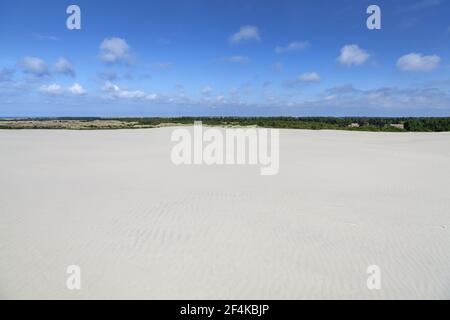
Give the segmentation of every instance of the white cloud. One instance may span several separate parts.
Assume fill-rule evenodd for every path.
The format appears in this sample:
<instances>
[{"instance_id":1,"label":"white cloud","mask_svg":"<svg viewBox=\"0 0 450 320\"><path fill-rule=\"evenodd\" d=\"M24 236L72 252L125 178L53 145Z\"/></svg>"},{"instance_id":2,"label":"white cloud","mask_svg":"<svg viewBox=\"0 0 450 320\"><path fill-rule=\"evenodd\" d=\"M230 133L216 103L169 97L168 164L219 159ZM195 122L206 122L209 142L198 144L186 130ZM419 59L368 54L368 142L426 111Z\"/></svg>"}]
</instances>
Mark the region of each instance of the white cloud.
<instances>
[{"instance_id":1,"label":"white cloud","mask_svg":"<svg viewBox=\"0 0 450 320\"><path fill-rule=\"evenodd\" d=\"M303 41L305 42L293 42L284 47L280 46L278 46L275 48L275 52L279 54L280 54L292 51L301 51L309 47L310 45L311 44L307 41Z\"/></svg>"},{"instance_id":2,"label":"white cloud","mask_svg":"<svg viewBox=\"0 0 450 320\"><path fill-rule=\"evenodd\" d=\"M159 100L159 96L156 94L148 94L145 98L145 100L152 101L154 101Z\"/></svg>"},{"instance_id":3,"label":"white cloud","mask_svg":"<svg viewBox=\"0 0 450 320\"><path fill-rule=\"evenodd\" d=\"M353 108L359 109L363 106L373 110L382 110L382 108L399 108L410 111L416 108L426 108L427 110L431 108L448 108L450 101L450 95L447 90L441 88L429 87L412 87L408 88L388 87L375 88L366 90L358 89L350 85L346 85L328 89L324 91L319 95L321 99L314 101L310 101L308 105L319 107L319 106Z\"/></svg>"},{"instance_id":4,"label":"white cloud","mask_svg":"<svg viewBox=\"0 0 450 320\"><path fill-rule=\"evenodd\" d=\"M84 95L86 94L86 90L79 84L75 82L72 86L64 88L64 87L58 84L43 85L39 88L39 92L45 95L55 96L60 95L62 95L68 93L79 96Z\"/></svg>"},{"instance_id":5,"label":"white cloud","mask_svg":"<svg viewBox=\"0 0 450 320\"><path fill-rule=\"evenodd\" d=\"M209 96L214 90L213 88L209 86L206 86L201 90L201 94L205 96Z\"/></svg>"},{"instance_id":6,"label":"white cloud","mask_svg":"<svg viewBox=\"0 0 450 320\"><path fill-rule=\"evenodd\" d=\"M73 77L75 77L75 71L72 65L67 59L63 58L59 58L55 65L55 70L57 73Z\"/></svg>"},{"instance_id":7,"label":"white cloud","mask_svg":"<svg viewBox=\"0 0 450 320\"><path fill-rule=\"evenodd\" d=\"M129 99L140 100L150 100L148 101L156 100L158 99L158 95L154 94L146 94L145 92L137 90L133 91L122 89L118 86L108 81L103 87L103 91L110 93L113 98Z\"/></svg>"},{"instance_id":8,"label":"white cloud","mask_svg":"<svg viewBox=\"0 0 450 320\"><path fill-rule=\"evenodd\" d=\"M338 58L339 63L343 64L341 65L351 66L356 65L354 66L360 65L367 61L370 57L370 56L365 50L360 48L359 46L355 44L350 44L352 45L346 45L341 49L341 53L339 57Z\"/></svg>"},{"instance_id":9,"label":"white cloud","mask_svg":"<svg viewBox=\"0 0 450 320\"><path fill-rule=\"evenodd\" d=\"M242 56L231 56L233 57L229 57L227 60L230 62L244 64L250 62L250 59L246 57Z\"/></svg>"},{"instance_id":10,"label":"white cloud","mask_svg":"<svg viewBox=\"0 0 450 320\"><path fill-rule=\"evenodd\" d=\"M108 92L116 92L120 91L120 88L116 85L108 81L107 81L103 87L103 91Z\"/></svg>"},{"instance_id":11,"label":"white cloud","mask_svg":"<svg viewBox=\"0 0 450 320\"><path fill-rule=\"evenodd\" d=\"M304 82L317 82L321 81L321 78L318 73L314 72L309 72L311 73L305 73L299 76L299 81Z\"/></svg>"},{"instance_id":12,"label":"white cloud","mask_svg":"<svg viewBox=\"0 0 450 320\"><path fill-rule=\"evenodd\" d=\"M59 95L63 93L63 87L57 84L52 84L50 85L42 85L39 89L39 90L42 94L49 95Z\"/></svg>"},{"instance_id":13,"label":"white cloud","mask_svg":"<svg viewBox=\"0 0 450 320\"><path fill-rule=\"evenodd\" d=\"M397 62L397 66L400 70L405 71L429 71L434 69L440 64L441 59L438 55L433 55L423 56L422 54L410 53L399 58Z\"/></svg>"},{"instance_id":14,"label":"white cloud","mask_svg":"<svg viewBox=\"0 0 450 320\"><path fill-rule=\"evenodd\" d=\"M308 72L302 74L295 79L293 80L289 80L284 82L284 85L288 88L292 88L309 84L316 83L321 81L321 79L320 75L316 72Z\"/></svg>"},{"instance_id":15,"label":"white cloud","mask_svg":"<svg viewBox=\"0 0 450 320\"><path fill-rule=\"evenodd\" d=\"M121 61L128 62L130 57L130 47L124 39L118 38L107 38L103 40L100 46L100 58L103 62L110 63L117 63Z\"/></svg>"},{"instance_id":16,"label":"white cloud","mask_svg":"<svg viewBox=\"0 0 450 320\"><path fill-rule=\"evenodd\" d=\"M259 29L255 26L242 26L238 32L234 34L229 38L229 42L233 44L241 43L242 42L254 40L252 41L260 41L261 39L259 32Z\"/></svg>"},{"instance_id":17,"label":"white cloud","mask_svg":"<svg viewBox=\"0 0 450 320\"><path fill-rule=\"evenodd\" d=\"M41 59L35 57L31 57L27 56L21 61L20 65L24 72L27 73L40 77L47 75L49 75L49 70L47 64Z\"/></svg>"},{"instance_id":18,"label":"white cloud","mask_svg":"<svg viewBox=\"0 0 450 320\"><path fill-rule=\"evenodd\" d=\"M68 91L75 95L85 95L86 93L85 89L79 84L78 83L74 83L71 87L69 87Z\"/></svg>"}]
</instances>

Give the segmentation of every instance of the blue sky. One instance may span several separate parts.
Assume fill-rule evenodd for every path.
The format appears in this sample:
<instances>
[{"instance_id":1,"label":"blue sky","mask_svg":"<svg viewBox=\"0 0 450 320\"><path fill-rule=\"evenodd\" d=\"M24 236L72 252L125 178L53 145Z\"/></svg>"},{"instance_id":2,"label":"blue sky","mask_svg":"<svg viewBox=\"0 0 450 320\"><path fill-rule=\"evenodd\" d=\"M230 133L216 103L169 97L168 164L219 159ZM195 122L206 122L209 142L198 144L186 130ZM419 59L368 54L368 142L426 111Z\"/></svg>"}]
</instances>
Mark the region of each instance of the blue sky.
<instances>
[{"instance_id":1,"label":"blue sky","mask_svg":"<svg viewBox=\"0 0 450 320\"><path fill-rule=\"evenodd\" d=\"M355 0L333 1L329 0L291 1L180 0L50 1L0 0L0 116L176 116L189 115L258 116L279 115L310 116L450 116L450 2L446 0L407 0L373 1ZM66 26L66 7L76 3L81 9L81 30L68 30ZM368 30L366 9L371 3L381 7L382 30Z\"/></svg>"}]
</instances>

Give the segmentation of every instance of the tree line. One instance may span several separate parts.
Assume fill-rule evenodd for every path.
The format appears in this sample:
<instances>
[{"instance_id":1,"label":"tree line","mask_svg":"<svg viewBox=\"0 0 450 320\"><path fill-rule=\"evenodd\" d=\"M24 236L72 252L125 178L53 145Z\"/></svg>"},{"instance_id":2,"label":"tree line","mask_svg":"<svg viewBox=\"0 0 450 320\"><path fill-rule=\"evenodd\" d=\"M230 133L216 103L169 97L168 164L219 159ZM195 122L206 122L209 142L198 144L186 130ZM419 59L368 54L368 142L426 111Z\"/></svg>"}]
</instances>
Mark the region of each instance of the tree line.
<instances>
[{"instance_id":1,"label":"tree line","mask_svg":"<svg viewBox=\"0 0 450 320\"><path fill-rule=\"evenodd\" d=\"M73 120L88 122L106 120L117 120L129 125L128 128L139 127L152 127L167 124L173 124L190 125L197 121L202 121L203 125L220 126L255 126L269 128L325 130L323 129L340 130L370 131L407 132L411 131L420 132L435 132L450 131L450 117L443 117L439 118L435 117L355 117L139 117L117 118L85 117L62 117L58 118L34 118L12 119L0 119L0 121L14 121L20 126L20 121L36 121L36 128L39 128L39 121L64 120L68 121ZM10 128L19 128L16 125Z\"/></svg>"}]
</instances>

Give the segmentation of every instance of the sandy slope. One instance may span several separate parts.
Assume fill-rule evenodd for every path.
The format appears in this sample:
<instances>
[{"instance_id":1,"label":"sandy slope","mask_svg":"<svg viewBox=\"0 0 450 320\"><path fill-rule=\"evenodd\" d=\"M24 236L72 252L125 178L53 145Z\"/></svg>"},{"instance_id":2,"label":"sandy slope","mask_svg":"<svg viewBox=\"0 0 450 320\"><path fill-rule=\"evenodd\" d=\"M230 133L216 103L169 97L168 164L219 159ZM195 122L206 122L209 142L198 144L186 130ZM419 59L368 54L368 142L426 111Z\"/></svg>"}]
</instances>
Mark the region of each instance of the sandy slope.
<instances>
[{"instance_id":1,"label":"sandy slope","mask_svg":"<svg viewBox=\"0 0 450 320\"><path fill-rule=\"evenodd\" d=\"M412 134L285 130L281 131L280 175L261 177L258 168L245 166L211 167L174 167L170 160L170 128L161 129L112 131L0 131L0 298L100 298L203 299L404 298L450 298L450 133ZM82 267L82 291L66 290L66 267L73 263ZM369 291L366 286L366 267L374 263L382 268L382 291Z\"/></svg>"}]
</instances>

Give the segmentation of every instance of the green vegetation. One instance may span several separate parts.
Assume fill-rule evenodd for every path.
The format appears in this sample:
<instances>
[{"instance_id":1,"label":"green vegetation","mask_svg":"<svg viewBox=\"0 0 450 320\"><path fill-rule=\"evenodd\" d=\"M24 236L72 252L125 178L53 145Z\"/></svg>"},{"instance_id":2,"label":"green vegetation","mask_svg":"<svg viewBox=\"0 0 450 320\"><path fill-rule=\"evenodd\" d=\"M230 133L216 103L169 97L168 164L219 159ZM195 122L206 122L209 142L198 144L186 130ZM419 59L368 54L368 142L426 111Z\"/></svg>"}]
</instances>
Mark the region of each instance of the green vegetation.
<instances>
[{"instance_id":1,"label":"green vegetation","mask_svg":"<svg viewBox=\"0 0 450 320\"><path fill-rule=\"evenodd\" d=\"M245 117L180 117L164 118L160 117L148 118L74 118L66 117L64 118L38 118L16 119L0 119L0 129L66 129L83 130L106 129L125 129L150 128L173 125L190 125L197 121L202 121L203 125L216 126L255 126L269 128L298 129L323 130L341 130L364 131L406 132L410 131L425 132L433 132L450 131L450 117L442 118L388 118L366 117Z\"/></svg>"},{"instance_id":2,"label":"green vegetation","mask_svg":"<svg viewBox=\"0 0 450 320\"><path fill-rule=\"evenodd\" d=\"M119 120L135 122L143 125L158 126L166 123L191 124L195 121L202 121L204 125L219 126L254 126L270 128L302 129L321 130L327 129L336 130L377 131L397 132L414 131L431 132L446 131L450 131L450 118L389 118L367 117L345 117L341 118L333 117L194 117L180 117L178 118L123 118Z\"/></svg>"},{"instance_id":3,"label":"green vegetation","mask_svg":"<svg viewBox=\"0 0 450 320\"><path fill-rule=\"evenodd\" d=\"M424 131L433 132L450 131L450 118L421 118L419 119L410 119L405 122L405 129L408 131Z\"/></svg>"}]
</instances>

